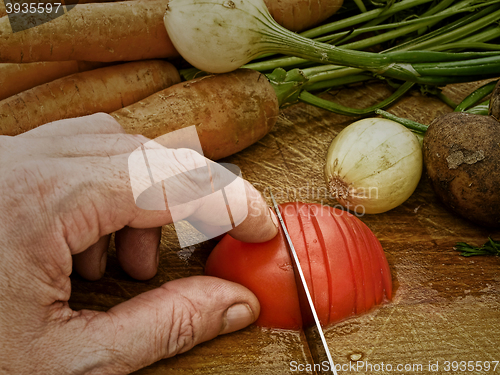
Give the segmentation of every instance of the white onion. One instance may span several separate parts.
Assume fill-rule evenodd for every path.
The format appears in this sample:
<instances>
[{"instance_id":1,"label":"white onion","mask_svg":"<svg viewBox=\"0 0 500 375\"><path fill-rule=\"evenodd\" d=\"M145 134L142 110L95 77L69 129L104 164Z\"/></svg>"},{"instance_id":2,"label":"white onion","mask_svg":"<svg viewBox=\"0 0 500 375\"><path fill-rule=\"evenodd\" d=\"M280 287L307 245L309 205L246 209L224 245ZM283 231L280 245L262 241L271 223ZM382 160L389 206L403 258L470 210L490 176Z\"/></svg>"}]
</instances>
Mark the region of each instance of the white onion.
<instances>
[{"instance_id":1,"label":"white onion","mask_svg":"<svg viewBox=\"0 0 500 375\"><path fill-rule=\"evenodd\" d=\"M199 69L213 73L221 73L234 70L266 51L267 40L265 30L272 29L275 23L262 0L253 1L233 0L171 0L164 16L164 22L170 39L183 58Z\"/></svg>"},{"instance_id":2,"label":"white onion","mask_svg":"<svg viewBox=\"0 0 500 375\"><path fill-rule=\"evenodd\" d=\"M367 118L356 122L348 126L335 137L328 150L325 169L325 177L331 193L341 205L350 210L359 213L380 213L393 209L408 199L416 188L422 174L423 162L421 146L416 136L409 130L402 125L394 121L380 118Z\"/></svg>"}]
</instances>

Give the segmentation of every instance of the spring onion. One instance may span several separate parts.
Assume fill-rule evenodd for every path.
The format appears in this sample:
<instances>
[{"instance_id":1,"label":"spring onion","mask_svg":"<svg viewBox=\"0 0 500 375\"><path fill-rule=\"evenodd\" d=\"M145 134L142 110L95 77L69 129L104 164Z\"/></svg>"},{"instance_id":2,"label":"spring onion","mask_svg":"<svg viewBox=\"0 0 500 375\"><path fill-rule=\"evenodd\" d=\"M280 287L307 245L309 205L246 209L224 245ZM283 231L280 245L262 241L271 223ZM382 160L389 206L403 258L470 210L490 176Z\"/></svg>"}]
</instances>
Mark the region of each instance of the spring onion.
<instances>
[{"instance_id":1,"label":"spring onion","mask_svg":"<svg viewBox=\"0 0 500 375\"><path fill-rule=\"evenodd\" d=\"M422 62L431 63L446 61L460 61L470 59L478 59L477 64L482 64L483 59L500 60L499 52L472 53L460 54L456 53L417 51L408 52L404 51L382 54L350 50L314 41L289 31L277 24L271 16L262 0L170 0L164 18L166 28L175 47L185 59L198 69L214 73L219 73L231 71L265 53L279 53L301 57L324 64L335 64L355 67L389 77L408 81L419 82L421 75L418 69L423 68L430 75L440 75L440 72L434 72L426 66L419 67ZM470 0L469 4L474 4L476 0ZM464 71L456 74L469 74Z\"/></svg>"},{"instance_id":2,"label":"spring onion","mask_svg":"<svg viewBox=\"0 0 500 375\"><path fill-rule=\"evenodd\" d=\"M455 107L454 111L464 111L477 104L483 100L487 95L491 94L499 80L495 80L485 84L477 89L466 97L460 104Z\"/></svg>"}]
</instances>

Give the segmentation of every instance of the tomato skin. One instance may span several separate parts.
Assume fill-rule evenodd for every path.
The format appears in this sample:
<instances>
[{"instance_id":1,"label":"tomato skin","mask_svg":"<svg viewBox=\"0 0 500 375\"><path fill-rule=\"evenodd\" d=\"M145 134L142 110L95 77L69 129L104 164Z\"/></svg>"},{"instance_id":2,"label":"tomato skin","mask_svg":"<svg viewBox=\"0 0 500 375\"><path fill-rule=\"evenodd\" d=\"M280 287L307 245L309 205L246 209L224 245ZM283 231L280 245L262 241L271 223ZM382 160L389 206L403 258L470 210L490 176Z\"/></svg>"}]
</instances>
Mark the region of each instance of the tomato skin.
<instances>
[{"instance_id":1,"label":"tomato skin","mask_svg":"<svg viewBox=\"0 0 500 375\"><path fill-rule=\"evenodd\" d=\"M291 260L286 247L283 233L280 229L279 234L271 240L261 244L241 242L227 235L218 243L208 258L205 269L207 275L215 276L242 284L252 291L257 297L261 305L261 311L256 324L260 326L297 330L302 327L302 322Z\"/></svg>"},{"instance_id":2,"label":"tomato skin","mask_svg":"<svg viewBox=\"0 0 500 375\"><path fill-rule=\"evenodd\" d=\"M318 204L291 202L279 206L282 215L302 267L320 322L324 326L367 311L392 297L392 284L390 270L382 248L378 240L368 227L359 219L348 212ZM224 278L244 285L256 295L261 305L261 314L256 322L258 326L297 330L303 326L312 324L311 318L301 314L293 269L284 235L281 228L279 234L272 240L264 243L254 244L239 242L227 234L216 246L208 258L205 273L209 275Z\"/></svg>"}]
</instances>

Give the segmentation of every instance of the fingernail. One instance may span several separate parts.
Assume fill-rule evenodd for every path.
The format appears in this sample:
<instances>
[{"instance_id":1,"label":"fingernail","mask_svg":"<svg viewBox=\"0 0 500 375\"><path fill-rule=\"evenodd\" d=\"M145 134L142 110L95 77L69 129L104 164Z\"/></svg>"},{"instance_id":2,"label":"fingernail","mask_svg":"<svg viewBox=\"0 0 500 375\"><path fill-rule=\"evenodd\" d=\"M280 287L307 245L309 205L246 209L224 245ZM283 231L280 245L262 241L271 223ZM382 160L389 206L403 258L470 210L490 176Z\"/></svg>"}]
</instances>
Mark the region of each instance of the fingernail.
<instances>
[{"instance_id":1,"label":"fingernail","mask_svg":"<svg viewBox=\"0 0 500 375\"><path fill-rule=\"evenodd\" d=\"M224 318L224 323L220 334L224 334L236 331L246 327L255 321L255 318L253 312L248 304L243 303L231 306L226 312Z\"/></svg>"},{"instance_id":2,"label":"fingernail","mask_svg":"<svg viewBox=\"0 0 500 375\"><path fill-rule=\"evenodd\" d=\"M107 251L104 251L104 252L101 257L100 264L100 270L101 276L104 275L106 269L107 257Z\"/></svg>"},{"instance_id":3,"label":"fingernail","mask_svg":"<svg viewBox=\"0 0 500 375\"><path fill-rule=\"evenodd\" d=\"M279 225L277 217L275 213L271 207L269 207L270 213L270 215L274 224L278 229Z\"/></svg>"}]
</instances>

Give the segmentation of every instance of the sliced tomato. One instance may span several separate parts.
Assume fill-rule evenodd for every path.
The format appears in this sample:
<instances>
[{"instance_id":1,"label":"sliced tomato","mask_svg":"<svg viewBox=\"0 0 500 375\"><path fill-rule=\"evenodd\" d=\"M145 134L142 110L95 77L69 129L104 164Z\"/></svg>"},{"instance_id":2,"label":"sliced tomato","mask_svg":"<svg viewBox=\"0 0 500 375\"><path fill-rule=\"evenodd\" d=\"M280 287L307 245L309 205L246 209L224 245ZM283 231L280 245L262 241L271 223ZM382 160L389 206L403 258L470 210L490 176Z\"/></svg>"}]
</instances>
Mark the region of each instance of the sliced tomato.
<instances>
[{"instance_id":1,"label":"sliced tomato","mask_svg":"<svg viewBox=\"0 0 500 375\"><path fill-rule=\"evenodd\" d=\"M355 315L363 313L392 298L392 284L389 266L380 243L372 232L360 219L345 211L322 205L293 202L279 205L282 216L295 248L320 321L325 326ZM241 243L227 234L217 245L208 258L205 271L209 275L219 277L239 283L250 289L259 299L261 306L261 313L256 323L261 326L288 329L298 329L312 323L311 317L301 313L296 285L297 277L294 273L285 238L281 230L273 240L259 244Z\"/></svg>"},{"instance_id":2,"label":"sliced tomato","mask_svg":"<svg viewBox=\"0 0 500 375\"><path fill-rule=\"evenodd\" d=\"M338 215L344 215L344 211L337 210L333 210L329 207L321 206L321 213L313 218L316 230L322 238L327 256L327 263L325 266L328 270L330 277L327 287L330 297L330 316L329 323L341 320L356 313L356 303L357 299L356 286L356 275L353 269L352 261L349 250L349 242L343 233L343 227L339 221Z\"/></svg>"},{"instance_id":3,"label":"sliced tomato","mask_svg":"<svg viewBox=\"0 0 500 375\"><path fill-rule=\"evenodd\" d=\"M219 242L210 255L206 264L205 273L242 284L252 291L258 298L261 305L261 311L256 324L261 326L288 329L301 329L302 321L292 263L287 249L285 245L285 240L282 230L278 235L268 242L257 244L240 242L227 235Z\"/></svg>"}]
</instances>

